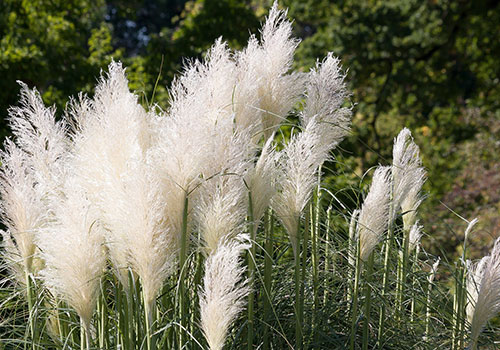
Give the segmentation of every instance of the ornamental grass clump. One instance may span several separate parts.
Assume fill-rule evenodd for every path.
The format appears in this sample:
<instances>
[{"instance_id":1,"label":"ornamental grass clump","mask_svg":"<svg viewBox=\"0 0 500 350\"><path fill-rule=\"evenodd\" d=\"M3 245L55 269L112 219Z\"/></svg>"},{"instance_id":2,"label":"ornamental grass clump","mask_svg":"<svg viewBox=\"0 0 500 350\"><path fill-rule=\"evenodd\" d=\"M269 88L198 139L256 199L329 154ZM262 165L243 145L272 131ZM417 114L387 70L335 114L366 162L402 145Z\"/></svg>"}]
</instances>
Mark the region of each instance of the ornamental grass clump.
<instances>
[{"instance_id":1,"label":"ornamental grass clump","mask_svg":"<svg viewBox=\"0 0 500 350\"><path fill-rule=\"evenodd\" d=\"M439 258L426 252L425 223L418 215L425 198L426 173L410 131L404 128L394 140L393 165L378 165L371 178L360 176L359 184L339 189L338 176L347 167L331 153L351 131L352 104L341 62L330 52L308 72L292 72L294 54L300 42L292 36L292 24L275 2L259 35L252 35L243 50L233 50L219 37L203 58L189 60L170 86L168 106L142 106L137 94L129 90L126 71L119 62L111 62L106 72L102 73L92 97L82 94L71 100L59 119L53 107L45 107L38 92L21 85L20 106L8 110L14 138L7 140L1 153L0 183L2 230L2 267L7 267L8 277L0 280L0 345L10 349L223 349L450 349L464 348L469 330L472 349L479 341L492 342L492 337L478 337L488 320L497 313L497 242L490 256L477 265L466 268L467 248L455 265L443 263L438 276ZM465 233L469 236L475 219Z\"/></svg>"}]
</instances>

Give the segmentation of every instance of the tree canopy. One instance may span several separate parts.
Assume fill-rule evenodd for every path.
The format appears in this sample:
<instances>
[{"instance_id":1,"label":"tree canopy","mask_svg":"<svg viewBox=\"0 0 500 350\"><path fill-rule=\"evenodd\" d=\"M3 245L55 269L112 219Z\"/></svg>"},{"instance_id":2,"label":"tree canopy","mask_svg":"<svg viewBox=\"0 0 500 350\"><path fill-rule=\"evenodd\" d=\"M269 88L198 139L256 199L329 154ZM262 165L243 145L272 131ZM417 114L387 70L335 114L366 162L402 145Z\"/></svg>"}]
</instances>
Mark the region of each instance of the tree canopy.
<instances>
[{"instance_id":1,"label":"tree canopy","mask_svg":"<svg viewBox=\"0 0 500 350\"><path fill-rule=\"evenodd\" d=\"M424 163L429 172L428 191L431 195L426 218L430 231L451 230L446 221L452 214L439 203L440 198L472 215L476 212L467 208L468 203L481 203L488 208L495 205L484 188L477 189L478 183L470 180L499 167L500 159L492 149L498 148L500 111L500 41L495 37L500 30L500 4L491 0L466 1L436 0L429 1L407 0L344 0L332 2L328 0L282 0L279 5L289 8L297 36L304 40L298 52L298 69L306 70L313 66L315 57L325 57L329 50L342 59L355 105L352 137L342 145L345 151L340 157L335 171L347 174L346 167L352 170L352 175L336 176L339 186L357 182L355 177L390 155L392 139L403 126L410 127L422 149ZM245 43L249 31L255 33L271 2L264 0L197 0L193 1L177 0L3 0L0 4L0 114L6 118L8 107L16 104L19 89L16 79L38 88L47 104L54 104L62 111L68 97L79 91L90 91L100 71L113 59L124 61L132 88L140 93L146 106L156 101L164 108L168 102L167 87L186 57L199 57L220 35L235 48ZM488 189L500 192L500 179L489 176ZM454 193L471 190L480 197L465 196L457 203ZM498 231L498 223L489 220L485 227L490 234ZM2 121L0 132L5 137L8 133Z\"/></svg>"}]
</instances>

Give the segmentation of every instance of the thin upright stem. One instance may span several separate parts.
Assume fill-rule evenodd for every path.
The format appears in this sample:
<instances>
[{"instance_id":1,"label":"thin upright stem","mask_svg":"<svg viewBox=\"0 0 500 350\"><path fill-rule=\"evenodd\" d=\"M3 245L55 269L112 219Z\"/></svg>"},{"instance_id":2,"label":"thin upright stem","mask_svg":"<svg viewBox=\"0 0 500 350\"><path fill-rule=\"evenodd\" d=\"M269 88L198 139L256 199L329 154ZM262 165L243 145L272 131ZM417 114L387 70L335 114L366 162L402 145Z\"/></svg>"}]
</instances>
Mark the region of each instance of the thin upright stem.
<instances>
[{"instance_id":1,"label":"thin upright stem","mask_svg":"<svg viewBox=\"0 0 500 350\"><path fill-rule=\"evenodd\" d=\"M367 350L369 343L369 328L371 308L371 284L373 272L374 256L373 251L369 257L366 266L366 273L364 295L365 293L365 318L363 328L363 332L362 349Z\"/></svg>"},{"instance_id":2,"label":"thin upright stem","mask_svg":"<svg viewBox=\"0 0 500 350\"><path fill-rule=\"evenodd\" d=\"M379 349L384 349L384 334L386 315L386 297L389 292L389 282L391 270L390 262L390 258L392 251L392 246L394 238L394 224L392 216L393 209L392 206L392 198L389 212L388 233L388 237L385 248L384 265L383 285L381 298L384 300L381 307L379 321L378 335L377 340Z\"/></svg>"},{"instance_id":3,"label":"thin upright stem","mask_svg":"<svg viewBox=\"0 0 500 350\"><path fill-rule=\"evenodd\" d=\"M359 244L359 240L358 242L356 255L355 276L353 290L352 298L351 313L351 324L350 343L350 347L349 345L350 350L354 350L355 346L357 319L358 305L359 283L361 272L361 262Z\"/></svg>"},{"instance_id":4,"label":"thin upright stem","mask_svg":"<svg viewBox=\"0 0 500 350\"><path fill-rule=\"evenodd\" d=\"M296 349L298 350L302 349L303 339L302 327L301 306L301 262L300 255L301 245L301 241L300 218L297 221L297 232L295 246L296 248L294 252L295 270L294 278L295 280L295 311L296 327L295 331L296 341Z\"/></svg>"},{"instance_id":5,"label":"thin upright stem","mask_svg":"<svg viewBox=\"0 0 500 350\"><path fill-rule=\"evenodd\" d=\"M398 313L398 318L402 317L401 316L403 311L404 287L406 284L406 279L408 266L409 252L409 231L405 229L404 233L403 244L401 256L401 262L399 274L398 279L397 295Z\"/></svg>"},{"instance_id":6,"label":"thin upright stem","mask_svg":"<svg viewBox=\"0 0 500 350\"><path fill-rule=\"evenodd\" d=\"M247 346L248 350L253 349L254 327L254 303L255 295L253 291L255 269L256 269L255 263L256 247L255 241L256 237L254 225L253 210L253 205L251 193L249 190L248 195L248 229L251 239L251 246L249 250L248 257L248 276L250 288L250 292L248 296L248 308L247 319L248 323L247 332Z\"/></svg>"},{"instance_id":7,"label":"thin upright stem","mask_svg":"<svg viewBox=\"0 0 500 350\"><path fill-rule=\"evenodd\" d=\"M325 244L324 265L324 269L325 277L327 281L327 285L329 285L330 277L329 279L330 259L330 243L329 238L330 228L330 224L331 208L329 207L326 212L326 217L325 240ZM327 304L326 303L328 296L328 288L325 288L323 294L323 304Z\"/></svg>"},{"instance_id":8,"label":"thin upright stem","mask_svg":"<svg viewBox=\"0 0 500 350\"><path fill-rule=\"evenodd\" d=\"M186 295L186 287L185 274L187 257L188 239L188 204L189 206L188 194L186 193L184 198L184 202L182 223L181 236L179 260L180 269L179 276L179 312L180 324L181 326L179 332L179 349L182 349L187 338L185 332L187 328L187 303L189 302Z\"/></svg>"},{"instance_id":9,"label":"thin upright stem","mask_svg":"<svg viewBox=\"0 0 500 350\"><path fill-rule=\"evenodd\" d=\"M273 218L271 209L264 215L265 240L266 238L264 249L264 292L265 294L263 299L264 317L264 325L263 350L270 350L270 345L269 326L271 311L271 295L272 275L273 253Z\"/></svg>"},{"instance_id":10,"label":"thin upright stem","mask_svg":"<svg viewBox=\"0 0 500 350\"><path fill-rule=\"evenodd\" d=\"M313 271L313 295L314 309L313 316L315 316L319 308L319 285L318 281L319 263L318 241L319 237L320 217L321 188L320 184L321 178L321 165L318 171L318 181L317 188L315 193L312 219L313 217L313 226L311 232L311 255ZM313 323L313 329L315 329L314 321Z\"/></svg>"},{"instance_id":11,"label":"thin upright stem","mask_svg":"<svg viewBox=\"0 0 500 350\"><path fill-rule=\"evenodd\" d=\"M36 330L36 317L35 313L36 311L34 306L35 300L35 286L33 282L30 274L26 268L25 271L25 275L26 291L28 304L29 326L30 331L32 340L31 342L32 348L34 350L36 349L36 337L37 339Z\"/></svg>"}]
</instances>

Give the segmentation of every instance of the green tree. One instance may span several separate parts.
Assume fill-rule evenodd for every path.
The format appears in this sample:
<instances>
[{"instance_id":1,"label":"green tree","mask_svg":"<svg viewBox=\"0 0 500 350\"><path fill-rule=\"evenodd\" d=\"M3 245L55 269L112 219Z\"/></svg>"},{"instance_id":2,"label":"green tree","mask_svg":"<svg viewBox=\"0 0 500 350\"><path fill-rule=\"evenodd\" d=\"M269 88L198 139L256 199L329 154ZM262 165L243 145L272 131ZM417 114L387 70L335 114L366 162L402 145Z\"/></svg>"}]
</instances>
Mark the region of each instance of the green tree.
<instances>
[{"instance_id":1,"label":"green tree","mask_svg":"<svg viewBox=\"0 0 500 350\"><path fill-rule=\"evenodd\" d=\"M119 56L119 52L114 52L111 45L111 28L103 21L106 9L104 0L73 1L33 0L34 1L7 0L0 2L0 73L2 77L0 84L0 113L2 117L6 116L6 111L9 105L15 104L19 88L15 80L21 80L32 86L36 86L43 94L44 100L49 104L56 104L59 108L65 105L68 96L80 91L89 91L100 69L105 66L112 56ZM5 135L5 128L2 124L2 134Z\"/></svg>"},{"instance_id":2,"label":"green tree","mask_svg":"<svg viewBox=\"0 0 500 350\"><path fill-rule=\"evenodd\" d=\"M363 0L321 1L311 0L305 1L285 0L282 5L290 7L291 17L296 18L295 29L304 40L299 49L299 64L307 67L313 65L313 57L322 57L330 50L340 57L348 72L348 78L356 105L352 140L345 147L360 159L358 173L390 156L392 139L403 126L410 127L422 149L424 163L430 172L427 189L431 194L427 206L426 220L433 232L452 229L432 220L434 210L440 206L439 198L456 187L454 178L463 178L464 165L471 159L464 159L463 148L476 138L483 139L488 135L495 137L489 130L472 121L471 114L478 114L484 118L498 117L500 98L500 42L493 37L500 29L500 5L495 1L440 0L428 1L408 0L369 1ZM454 216L446 209L448 218ZM465 216L473 213L463 212Z\"/></svg>"}]
</instances>

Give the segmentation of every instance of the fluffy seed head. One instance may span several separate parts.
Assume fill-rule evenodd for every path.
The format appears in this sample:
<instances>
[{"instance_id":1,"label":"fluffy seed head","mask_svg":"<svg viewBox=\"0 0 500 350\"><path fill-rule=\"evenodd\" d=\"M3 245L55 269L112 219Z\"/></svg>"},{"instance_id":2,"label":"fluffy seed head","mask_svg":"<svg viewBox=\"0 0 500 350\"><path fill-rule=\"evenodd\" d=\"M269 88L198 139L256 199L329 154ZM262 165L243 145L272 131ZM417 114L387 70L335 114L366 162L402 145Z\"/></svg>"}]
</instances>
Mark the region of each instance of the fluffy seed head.
<instances>
[{"instance_id":1,"label":"fluffy seed head","mask_svg":"<svg viewBox=\"0 0 500 350\"><path fill-rule=\"evenodd\" d=\"M272 7L262 29L260 42L253 35L249 40L247 48L237 55L239 78L235 91L236 111L236 122L240 125L248 125L254 121L255 115L260 116L260 128L258 138L263 134L265 141L269 138L279 126L289 112L298 101L303 93L304 87L304 75L299 73L288 73L292 65L295 50L299 42L291 38L292 30L291 22L286 18L287 12L279 10L276 1Z\"/></svg>"},{"instance_id":2,"label":"fluffy seed head","mask_svg":"<svg viewBox=\"0 0 500 350\"><path fill-rule=\"evenodd\" d=\"M93 100L81 99L79 106L74 109L80 112L74 117L78 127L75 138L75 160L79 176L87 191L88 196L100 210L99 219L106 230L105 239L118 277L127 291L129 267L140 279L147 302L151 303L171 270L175 250L171 228L163 216L167 203L161 195L160 180L155 177L154 166L148 154L153 139L150 126L149 116L139 104L137 96L129 91L125 71L119 63L112 62L109 67L109 73L101 78Z\"/></svg>"},{"instance_id":3,"label":"fluffy seed head","mask_svg":"<svg viewBox=\"0 0 500 350\"><path fill-rule=\"evenodd\" d=\"M411 226L409 234L409 247L410 251L414 250L419 244L422 236L423 234L422 232L423 226L419 225L418 220L416 223Z\"/></svg>"},{"instance_id":4,"label":"fluffy seed head","mask_svg":"<svg viewBox=\"0 0 500 350\"><path fill-rule=\"evenodd\" d=\"M252 206L253 211L252 216L255 224L254 229L256 231L259 223L267 207L269 206L272 199L276 193L276 181L278 178L279 174L277 166L278 162L278 155L272 148L272 144L273 136L271 136L263 147L261 154L254 167L250 168L245 181L251 194Z\"/></svg>"},{"instance_id":5,"label":"fluffy seed head","mask_svg":"<svg viewBox=\"0 0 500 350\"><path fill-rule=\"evenodd\" d=\"M342 73L339 59L334 57L332 53L328 53L327 57L321 62L317 62L316 67L309 73L306 94L306 102L304 110L301 116L301 123L305 128L314 119L320 126L319 131L323 142L330 144L332 148L336 146L349 133L352 113L350 108L342 107L350 95L346 88L344 81L345 75Z\"/></svg>"},{"instance_id":6,"label":"fluffy seed head","mask_svg":"<svg viewBox=\"0 0 500 350\"><path fill-rule=\"evenodd\" d=\"M314 187L317 181L317 172L319 167L329 156L330 146L321 142L319 135L316 131L317 123L313 122L309 124L307 129L300 133L293 136L289 143L281 153L280 161L279 165L281 174L280 178L278 182L281 190L273 199L272 205L277 215L282 222L290 236L293 249L296 251L298 227L301 214L311 196Z\"/></svg>"},{"instance_id":7,"label":"fluffy seed head","mask_svg":"<svg viewBox=\"0 0 500 350\"><path fill-rule=\"evenodd\" d=\"M64 189L64 198L51 203L54 218L51 222L37 237L37 243L41 250L41 254L45 262L45 268L40 272L45 284L52 293L60 297L76 310L85 325L89 325L96 303L100 282L100 278L105 268L106 259L105 254L103 233L97 219L97 213L89 201L83 189L72 175L67 180Z\"/></svg>"},{"instance_id":8,"label":"fluffy seed head","mask_svg":"<svg viewBox=\"0 0 500 350\"><path fill-rule=\"evenodd\" d=\"M395 219L396 212L404 205L403 211L404 215L403 217L405 229L409 230L416 220L416 211L422 200L420 192L422 186L425 181L426 174L421 164L418 147L414 142L410 131L405 127L398 135L394 141L392 174L393 180L393 211L391 214L391 220Z\"/></svg>"},{"instance_id":9,"label":"fluffy seed head","mask_svg":"<svg viewBox=\"0 0 500 350\"><path fill-rule=\"evenodd\" d=\"M45 108L40 95L35 89L31 90L24 84L20 82L21 86L20 99L20 106L9 108L9 122L15 137L14 141L9 140L5 141L5 151L0 152L0 159L2 166L0 170L0 192L2 199L0 206L2 221L7 228L6 232L2 232L4 250L3 254L14 276L19 282L23 283L25 272L31 273L37 271L36 263L34 237L37 231L44 227L50 217L47 205L49 198L57 191L62 180L62 165L67 147L65 132L66 127L64 123L55 121L55 108Z\"/></svg>"},{"instance_id":10,"label":"fluffy seed head","mask_svg":"<svg viewBox=\"0 0 500 350\"><path fill-rule=\"evenodd\" d=\"M375 247L383 238L387 225L389 213L390 184L390 167L378 167L375 171L370 189L361 209L358 222L358 238L360 241L360 257L362 261L366 261Z\"/></svg>"},{"instance_id":11,"label":"fluffy seed head","mask_svg":"<svg viewBox=\"0 0 500 350\"><path fill-rule=\"evenodd\" d=\"M241 253L250 246L237 240L231 240L219 245L215 251L209 255L205 263L205 275L203 281L203 288L200 294L201 324L205 337L211 350L220 350L223 348L227 334L232 323L244 306L245 298L249 291L246 280L242 280L245 270L241 265Z\"/></svg>"},{"instance_id":12,"label":"fluffy seed head","mask_svg":"<svg viewBox=\"0 0 500 350\"><path fill-rule=\"evenodd\" d=\"M467 278L466 282L467 298L467 302L466 311L468 322L472 323L473 316L478 297L480 285L484 276L485 268L490 256L486 256L477 262L473 263L469 260L467 260Z\"/></svg>"},{"instance_id":13,"label":"fluffy seed head","mask_svg":"<svg viewBox=\"0 0 500 350\"><path fill-rule=\"evenodd\" d=\"M483 266L476 267L475 273L478 273L477 269L479 268L483 270L481 280L477 294L477 299L472 316L471 327L471 340L473 345L476 343L479 336L487 321L500 312L500 239L497 239L489 257L483 264Z\"/></svg>"}]
</instances>

